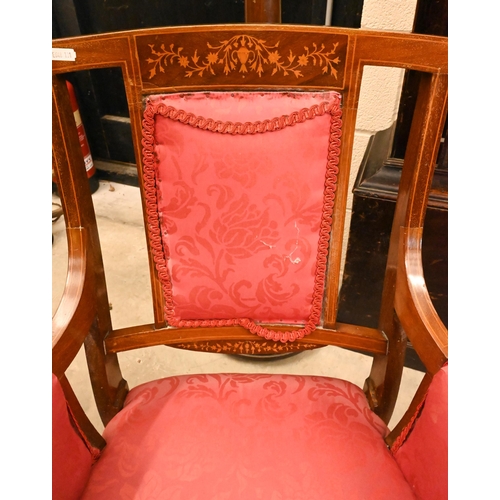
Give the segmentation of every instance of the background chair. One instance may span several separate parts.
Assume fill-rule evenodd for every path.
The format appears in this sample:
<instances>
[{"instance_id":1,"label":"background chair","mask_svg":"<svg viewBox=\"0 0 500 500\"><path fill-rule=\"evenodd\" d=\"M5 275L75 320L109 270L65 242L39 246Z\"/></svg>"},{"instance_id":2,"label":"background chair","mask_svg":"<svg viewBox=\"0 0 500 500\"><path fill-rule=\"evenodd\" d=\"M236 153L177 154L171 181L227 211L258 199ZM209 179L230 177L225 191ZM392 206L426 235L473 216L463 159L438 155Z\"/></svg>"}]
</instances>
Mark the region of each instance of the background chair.
<instances>
[{"instance_id":1,"label":"background chair","mask_svg":"<svg viewBox=\"0 0 500 500\"><path fill-rule=\"evenodd\" d=\"M409 458L401 468L386 448L396 441L400 456L405 448L400 437L410 435L432 380L447 360L447 333L434 310L424 285L420 249L426 203L447 109L447 40L439 37L345 29L250 24L234 26L164 28L57 40L52 45L77 58L53 62L53 160L68 233L69 266L65 292L53 320L53 365L55 400L61 401L61 388L71 411L57 422L73 421L96 463L92 467L80 445L73 461L89 475L86 497L153 498L169 493L180 498L234 497L292 498L300 492L316 499L337 492L348 498L407 498L419 490L408 471L414 462ZM363 68L371 64L422 71L420 90L405 160L391 238L379 326L376 330L336 322L347 192L356 114ZM65 73L104 67L121 67L128 102L145 216L155 323L113 330L94 210L64 78ZM340 380L309 377L219 375L169 378L129 390L119 368L117 352L156 345L236 354L277 354L334 345L373 354L373 367L362 390ZM83 413L63 373L84 343L96 402L106 428L103 440ZM403 420L390 433L386 426L398 395L407 337L428 370ZM85 480L70 485L78 496ZM436 460L443 465L444 451ZM220 245L208 245L208 237Z\"/></svg>"}]
</instances>

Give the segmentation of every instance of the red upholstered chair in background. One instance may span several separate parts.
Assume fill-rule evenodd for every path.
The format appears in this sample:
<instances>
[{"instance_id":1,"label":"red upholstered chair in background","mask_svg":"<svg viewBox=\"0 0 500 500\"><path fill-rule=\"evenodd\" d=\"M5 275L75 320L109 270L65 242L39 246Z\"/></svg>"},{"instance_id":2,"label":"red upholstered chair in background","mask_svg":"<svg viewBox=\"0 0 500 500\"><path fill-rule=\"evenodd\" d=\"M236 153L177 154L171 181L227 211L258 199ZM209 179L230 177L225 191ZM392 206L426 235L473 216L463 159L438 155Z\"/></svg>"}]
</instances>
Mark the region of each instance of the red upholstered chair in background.
<instances>
[{"instance_id":1,"label":"red upholstered chair in background","mask_svg":"<svg viewBox=\"0 0 500 500\"><path fill-rule=\"evenodd\" d=\"M53 47L75 50L76 60L53 62L53 159L67 228L69 252L68 278L63 298L53 320L54 456L54 498L200 499L385 498L445 498L447 483L446 403L447 362L447 332L435 312L425 288L420 253L424 214L447 105L447 39L429 36L331 28L248 24L231 26L161 28L57 40ZM336 319L348 182L361 77L366 64L399 67L422 72L420 90L402 174L391 239L379 327L374 329L338 323ZM68 72L107 67L121 67L128 102L146 224L153 296L154 324L117 329L112 326L96 221L64 77ZM314 376L217 374L184 375L154 381L129 389L119 370L117 352L158 345L213 352L269 355L334 345L373 354L373 366L363 389L341 379ZM84 342L95 399L106 430L101 437L83 414L64 373ZM428 370L404 418L391 432L387 427L399 391L406 341L410 340Z\"/></svg>"}]
</instances>

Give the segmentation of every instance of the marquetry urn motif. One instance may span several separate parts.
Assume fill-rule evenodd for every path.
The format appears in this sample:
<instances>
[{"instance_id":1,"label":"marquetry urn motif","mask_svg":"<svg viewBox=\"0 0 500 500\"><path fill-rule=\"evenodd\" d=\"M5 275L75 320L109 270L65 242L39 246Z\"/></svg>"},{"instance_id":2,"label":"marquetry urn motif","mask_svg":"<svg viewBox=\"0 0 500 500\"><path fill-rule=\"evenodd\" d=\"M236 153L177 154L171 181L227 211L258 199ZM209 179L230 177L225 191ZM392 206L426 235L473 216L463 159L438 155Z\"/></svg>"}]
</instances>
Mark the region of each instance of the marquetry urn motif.
<instances>
[{"instance_id":1,"label":"marquetry urn motif","mask_svg":"<svg viewBox=\"0 0 500 500\"><path fill-rule=\"evenodd\" d=\"M310 82L316 80L319 85L327 85L342 88L347 49L347 37L342 35L327 35L323 34L312 35L303 40L288 33L241 33L225 32L203 33L194 41L185 37L183 33L174 33L168 36L145 36L138 39L138 47L144 84L150 83L155 87L165 84L174 85L177 78L185 84L188 77L195 85L202 82L239 83L261 82L268 76L271 83L280 85L301 80Z\"/></svg>"},{"instance_id":2,"label":"marquetry urn motif","mask_svg":"<svg viewBox=\"0 0 500 500\"><path fill-rule=\"evenodd\" d=\"M341 61L337 53L339 42L333 43L328 49L324 44L318 45L314 42L311 49L304 45L302 54L298 55L289 48L288 55L283 56L284 50L280 49L278 40L274 45L270 45L264 40L248 35L237 35L216 45L206 42L208 50L200 55L197 48L191 54L182 47L177 47L172 43L167 48L163 42L157 48L155 44L149 44L151 55L147 60L150 67L149 79L154 78L158 72L164 72L169 65L178 65L185 69L185 77L203 76L206 71L214 75L221 69L226 76L233 71L241 73L256 72L260 77L266 71L271 71L271 75L281 72L284 76L293 75L297 78L304 76L301 68L308 66L317 66L323 74L328 74L336 78L338 77L337 67Z\"/></svg>"}]
</instances>

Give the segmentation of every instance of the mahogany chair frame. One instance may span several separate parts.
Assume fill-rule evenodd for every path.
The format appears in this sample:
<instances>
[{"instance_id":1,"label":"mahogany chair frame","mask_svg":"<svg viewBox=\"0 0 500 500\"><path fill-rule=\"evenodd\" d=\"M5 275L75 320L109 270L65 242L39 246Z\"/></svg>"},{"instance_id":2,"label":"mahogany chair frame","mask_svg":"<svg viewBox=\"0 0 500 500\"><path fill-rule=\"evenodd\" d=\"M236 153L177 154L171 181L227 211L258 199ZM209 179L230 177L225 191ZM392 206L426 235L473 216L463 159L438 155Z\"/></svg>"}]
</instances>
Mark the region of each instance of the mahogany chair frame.
<instances>
[{"instance_id":1,"label":"mahogany chair frame","mask_svg":"<svg viewBox=\"0 0 500 500\"><path fill-rule=\"evenodd\" d=\"M373 355L373 365L364 389L372 409L387 423L392 415L400 384L408 338L428 371L406 415L388 438L389 444L410 418L435 374L447 359L447 332L434 309L425 285L421 257L422 229L434 168L447 111L447 39L442 37L341 28L258 24L158 28L54 40L53 48L75 50L77 60L53 60L53 164L67 228L69 263L67 280L62 300L53 318L53 372L60 379L75 416L93 444L102 448L104 442L81 411L64 374L80 348L84 343L95 398L104 425L120 410L128 389L119 367L117 353L132 349L160 345L212 352L266 354L293 352L333 345ZM165 322L162 292L148 242L154 317L154 323L118 329L112 327L97 226L89 187L64 77L65 73L111 67L121 68L127 98L140 186L143 182L142 166L141 127L145 99L149 94L204 90L336 90L342 93L342 135L338 182L335 201L322 322L315 331L302 339L285 343L266 340L238 326L215 328L172 328ZM379 326L375 329L340 323L336 321L345 215L356 118L364 66L387 66L419 71L422 75L420 89L401 179L388 256ZM281 55L280 63L244 73L209 64L207 42L213 47L225 40L243 36L252 37ZM322 54L324 65L296 65L305 47ZM171 58L160 70L151 63L161 50ZM181 59L174 52L184 46L182 54L200 59ZM297 56L292 65L287 54Z\"/></svg>"}]
</instances>

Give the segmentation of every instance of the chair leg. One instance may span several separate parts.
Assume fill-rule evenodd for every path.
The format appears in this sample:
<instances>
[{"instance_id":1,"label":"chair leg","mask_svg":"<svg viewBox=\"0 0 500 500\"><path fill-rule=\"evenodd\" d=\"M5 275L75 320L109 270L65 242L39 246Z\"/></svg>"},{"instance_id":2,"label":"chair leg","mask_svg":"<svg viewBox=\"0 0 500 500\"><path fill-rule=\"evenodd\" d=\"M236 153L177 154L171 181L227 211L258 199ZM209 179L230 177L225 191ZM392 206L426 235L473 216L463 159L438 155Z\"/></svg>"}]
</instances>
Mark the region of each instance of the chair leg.
<instances>
[{"instance_id":1,"label":"chair leg","mask_svg":"<svg viewBox=\"0 0 500 500\"><path fill-rule=\"evenodd\" d=\"M392 324L387 326L383 330L386 335L389 339L388 345L389 349L386 355L375 355L372 365L370 376L365 380L364 390L368 400L372 409L385 423L389 422L394 410L400 386L404 364L407 342L407 338L394 315Z\"/></svg>"},{"instance_id":2,"label":"chair leg","mask_svg":"<svg viewBox=\"0 0 500 500\"><path fill-rule=\"evenodd\" d=\"M116 353L105 353L103 340L95 321L85 341L84 346L90 373L90 377L98 411L104 426L123 408L124 401L129 389L127 381L122 376Z\"/></svg>"}]
</instances>

